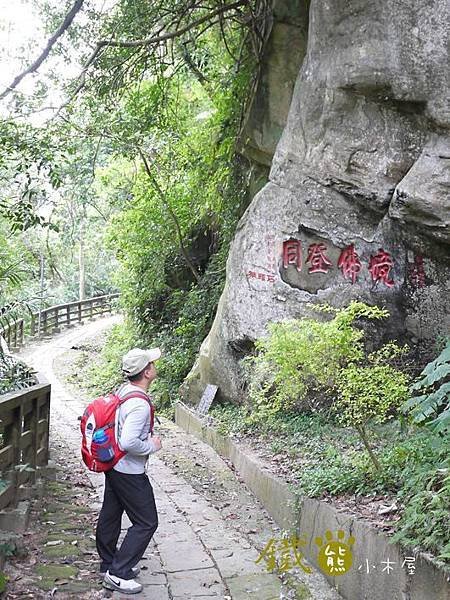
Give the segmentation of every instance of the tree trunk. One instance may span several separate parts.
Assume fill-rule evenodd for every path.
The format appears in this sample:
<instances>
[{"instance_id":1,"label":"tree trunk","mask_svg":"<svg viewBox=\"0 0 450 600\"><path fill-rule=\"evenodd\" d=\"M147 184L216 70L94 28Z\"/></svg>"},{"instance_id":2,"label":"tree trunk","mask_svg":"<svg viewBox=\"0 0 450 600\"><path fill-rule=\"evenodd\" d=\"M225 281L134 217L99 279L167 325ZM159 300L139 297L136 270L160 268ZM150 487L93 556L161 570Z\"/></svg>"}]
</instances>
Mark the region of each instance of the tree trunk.
<instances>
[{"instance_id":1,"label":"tree trunk","mask_svg":"<svg viewBox=\"0 0 450 600\"><path fill-rule=\"evenodd\" d=\"M79 301L84 301L86 296L85 273L84 247L84 239L83 224L80 229L79 257Z\"/></svg>"},{"instance_id":2,"label":"tree trunk","mask_svg":"<svg viewBox=\"0 0 450 600\"><path fill-rule=\"evenodd\" d=\"M366 431L364 427L365 426L361 426L356 428L371 459L375 467L378 471L382 471L381 466L368 441Z\"/></svg>"},{"instance_id":3,"label":"tree trunk","mask_svg":"<svg viewBox=\"0 0 450 600\"><path fill-rule=\"evenodd\" d=\"M198 284L200 281L200 277L195 267L190 259L184 243L180 225L177 217L175 213L172 209L156 179L152 174L146 158L142 150L138 148L139 153L143 161L146 174L156 190L165 207L174 223L181 252L186 263Z\"/></svg>"},{"instance_id":4,"label":"tree trunk","mask_svg":"<svg viewBox=\"0 0 450 600\"><path fill-rule=\"evenodd\" d=\"M40 297L39 302L38 325L38 336L40 336L41 330L42 317L41 315L43 307L44 299L45 274L45 259L44 252L41 246L40 255Z\"/></svg>"}]
</instances>

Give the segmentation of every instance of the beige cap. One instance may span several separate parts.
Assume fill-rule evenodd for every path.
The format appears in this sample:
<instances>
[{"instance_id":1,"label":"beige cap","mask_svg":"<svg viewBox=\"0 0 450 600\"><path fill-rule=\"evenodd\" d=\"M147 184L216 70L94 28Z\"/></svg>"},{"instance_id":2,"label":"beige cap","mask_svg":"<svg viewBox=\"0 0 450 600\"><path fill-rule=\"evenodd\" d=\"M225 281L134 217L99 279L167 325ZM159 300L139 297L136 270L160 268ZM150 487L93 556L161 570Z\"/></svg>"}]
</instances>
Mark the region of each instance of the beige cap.
<instances>
[{"instance_id":1,"label":"beige cap","mask_svg":"<svg viewBox=\"0 0 450 600\"><path fill-rule=\"evenodd\" d=\"M154 348L146 350L138 348L134 348L122 357L122 369L126 376L131 376L136 375L141 371L151 362L153 362L161 357L161 350L158 348Z\"/></svg>"}]
</instances>

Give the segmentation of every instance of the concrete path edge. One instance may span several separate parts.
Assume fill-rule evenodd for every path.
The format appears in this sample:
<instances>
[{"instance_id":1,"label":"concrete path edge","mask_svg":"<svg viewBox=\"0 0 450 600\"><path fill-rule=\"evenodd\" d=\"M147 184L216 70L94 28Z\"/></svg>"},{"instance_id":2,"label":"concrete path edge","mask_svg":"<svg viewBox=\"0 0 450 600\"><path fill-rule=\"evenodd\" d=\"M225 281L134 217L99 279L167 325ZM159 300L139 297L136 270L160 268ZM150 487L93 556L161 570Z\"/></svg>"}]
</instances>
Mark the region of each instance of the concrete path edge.
<instances>
[{"instance_id":1,"label":"concrete path edge","mask_svg":"<svg viewBox=\"0 0 450 600\"><path fill-rule=\"evenodd\" d=\"M364 598L368 600L386 600L386 598L408 600L448 600L450 593L450 575L432 562L426 554L405 550L362 520L341 512L325 502L309 498L303 498L299 501L286 483L264 469L264 465L248 454L231 439L220 434L214 428L207 424L187 406L180 402L175 406L175 421L178 426L209 445L220 455L231 462L243 480L264 505L266 509L280 527L306 538L308 544L303 549L308 560L318 569L316 538L323 537L326 531L344 530L347 537L352 535L357 539L353 551L353 567L343 575L336 577L326 577L345 599ZM415 572L411 576L405 567L401 568L406 556L415 556ZM391 572L381 566L389 559L395 570Z\"/></svg>"}]
</instances>

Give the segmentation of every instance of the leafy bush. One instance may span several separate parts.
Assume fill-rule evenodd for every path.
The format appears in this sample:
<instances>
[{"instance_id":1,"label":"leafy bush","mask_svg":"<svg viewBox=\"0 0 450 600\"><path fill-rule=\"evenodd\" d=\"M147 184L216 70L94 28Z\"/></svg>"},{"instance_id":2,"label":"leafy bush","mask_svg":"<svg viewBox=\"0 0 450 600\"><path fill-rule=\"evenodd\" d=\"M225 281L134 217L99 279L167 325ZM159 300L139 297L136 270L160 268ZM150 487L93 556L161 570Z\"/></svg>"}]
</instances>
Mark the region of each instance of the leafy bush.
<instances>
[{"instance_id":1,"label":"leafy bush","mask_svg":"<svg viewBox=\"0 0 450 600\"><path fill-rule=\"evenodd\" d=\"M421 374L422 378L412 386L411 392L425 392L418 396L414 395L404 404L404 413L409 413L414 423L420 425L426 425L436 432L444 434L450 433L450 340L448 340L445 348L437 358L426 366Z\"/></svg>"},{"instance_id":2,"label":"leafy bush","mask_svg":"<svg viewBox=\"0 0 450 600\"><path fill-rule=\"evenodd\" d=\"M18 360L11 356L0 351L0 394L5 394L11 392L18 391L34 385L38 383L34 371L23 362Z\"/></svg>"},{"instance_id":3,"label":"leafy bush","mask_svg":"<svg viewBox=\"0 0 450 600\"><path fill-rule=\"evenodd\" d=\"M407 375L389 363L408 350L393 343L387 344L377 351L366 356L364 346L364 331L355 327L357 318L378 319L388 316L388 312L381 308L354 301L347 308L335 309L328 306L318 308L324 312L334 313L334 319L324 322L306 318L270 324L268 337L256 341L258 355L244 359L250 380L249 397L253 407L252 420L257 422L282 412L294 410L306 402L314 409L311 399L320 395L334 401L334 408L343 424L355 427L376 469L381 468L369 442L367 426L370 422L381 423L388 419L407 397L409 379Z\"/></svg>"},{"instance_id":4,"label":"leafy bush","mask_svg":"<svg viewBox=\"0 0 450 600\"><path fill-rule=\"evenodd\" d=\"M388 361L407 351L407 347L401 348L391 342L367 357L368 364L351 363L340 371L337 377L337 397L334 407L338 414L339 420L344 424L354 427L360 436L375 467L380 470L381 466L369 443L367 429L370 422L381 423L394 416L394 410L400 407L407 397L408 393L409 376L390 365Z\"/></svg>"},{"instance_id":5,"label":"leafy bush","mask_svg":"<svg viewBox=\"0 0 450 600\"><path fill-rule=\"evenodd\" d=\"M356 319L363 317L369 319L380 319L388 316L387 311L376 306L369 306L360 302L353 302L345 309L333 309L327 306L314 308L321 311L335 314L333 319L323 322L310 318L305 318L269 324L268 329L269 335L256 341L255 345L258 355L243 359L250 380L249 389L249 398L256 410L266 413L276 413L294 408L318 392L328 392L333 389L341 369L349 363L360 361L364 355L363 338L365 333L353 325Z\"/></svg>"},{"instance_id":6,"label":"leafy bush","mask_svg":"<svg viewBox=\"0 0 450 600\"><path fill-rule=\"evenodd\" d=\"M102 349L100 359L98 363L88 363L84 365L79 365L79 371L78 375L81 376L83 387L93 396L100 395L117 388L119 384L123 382L123 378L121 368L121 357L133 347L139 346L139 341L137 337L129 323L126 321L121 325L115 325L111 330Z\"/></svg>"},{"instance_id":7,"label":"leafy bush","mask_svg":"<svg viewBox=\"0 0 450 600\"><path fill-rule=\"evenodd\" d=\"M199 285L193 285L190 290L173 290L162 299L156 296L149 302L159 308L146 323L145 329L138 330L135 322L130 319L123 324L114 327L104 344L98 364L89 365L80 373L84 387L94 394L99 394L115 387L122 381L120 362L123 354L133 347L160 346L164 354L157 364L158 376L152 387L159 412L163 411L170 417L173 410L172 405L177 396L179 387L191 368L201 344L211 325L215 310L223 285L225 273L224 269L225 253L219 252L213 257Z\"/></svg>"}]
</instances>

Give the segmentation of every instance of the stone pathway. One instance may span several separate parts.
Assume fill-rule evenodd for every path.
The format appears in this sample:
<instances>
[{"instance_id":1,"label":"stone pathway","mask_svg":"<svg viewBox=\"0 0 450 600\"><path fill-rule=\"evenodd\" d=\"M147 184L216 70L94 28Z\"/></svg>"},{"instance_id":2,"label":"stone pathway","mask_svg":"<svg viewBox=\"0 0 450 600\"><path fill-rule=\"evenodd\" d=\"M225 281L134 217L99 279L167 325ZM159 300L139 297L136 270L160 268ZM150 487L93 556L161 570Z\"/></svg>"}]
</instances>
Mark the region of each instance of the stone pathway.
<instances>
[{"instance_id":1,"label":"stone pathway","mask_svg":"<svg viewBox=\"0 0 450 600\"><path fill-rule=\"evenodd\" d=\"M160 523L159 527L141 562L142 569L139 580L144 586L143 592L135 597L153 600L265 600L292 599L337 600L341 597L334 589L330 588L320 573L307 574L297 567L281 577L269 572L262 560L256 563L261 551L271 539L281 539L281 533L259 502L239 480L238 476L211 448L187 434L168 420L164 420L158 431L163 440L163 450L149 459L148 474L154 488ZM22 352L21 356L37 370L44 374L52 385L51 454L61 462L61 453L72 456L67 465L72 469L72 459L80 468L79 451L80 440L78 419L87 401L70 392L58 378L55 365L71 347L97 335L120 319L115 316L98 320L77 328L69 330ZM92 485L92 507L95 515L100 507L103 489L103 475L86 472ZM123 598L127 596L102 590L97 581L95 597ZM81 591L64 597L81 598ZM128 519L124 517L123 530L129 526ZM93 531L85 531L85 537L92 535ZM57 591L54 597L61 597ZM98 560L93 554L92 561Z\"/></svg>"}]
</instances>

